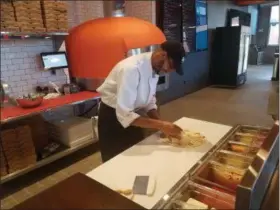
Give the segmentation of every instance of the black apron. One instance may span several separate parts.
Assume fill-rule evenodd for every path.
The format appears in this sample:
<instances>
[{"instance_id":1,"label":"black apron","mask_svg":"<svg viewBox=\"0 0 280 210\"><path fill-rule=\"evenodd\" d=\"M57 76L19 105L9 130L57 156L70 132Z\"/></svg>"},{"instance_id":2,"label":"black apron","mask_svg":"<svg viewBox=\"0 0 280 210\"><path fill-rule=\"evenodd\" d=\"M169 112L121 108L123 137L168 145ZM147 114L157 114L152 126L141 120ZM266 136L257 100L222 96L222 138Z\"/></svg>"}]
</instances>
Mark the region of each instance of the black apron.
<instances>
[{"instance_id":1,"label":"black apron","mask_svg":"<svg viewBox=\"0 0 280 210\"><path fill-rule=\"evenodd\" d=\"M139 142L144 139L144 134L142 128L131 126L127 128L123 128L117 119L116 114L116 110L105 104L101 101L98 114L98 132L100 148L101 153L102 161L105 162L117 155L121 153L125 150L131 147Z\"/></svg>"}]
</instances>

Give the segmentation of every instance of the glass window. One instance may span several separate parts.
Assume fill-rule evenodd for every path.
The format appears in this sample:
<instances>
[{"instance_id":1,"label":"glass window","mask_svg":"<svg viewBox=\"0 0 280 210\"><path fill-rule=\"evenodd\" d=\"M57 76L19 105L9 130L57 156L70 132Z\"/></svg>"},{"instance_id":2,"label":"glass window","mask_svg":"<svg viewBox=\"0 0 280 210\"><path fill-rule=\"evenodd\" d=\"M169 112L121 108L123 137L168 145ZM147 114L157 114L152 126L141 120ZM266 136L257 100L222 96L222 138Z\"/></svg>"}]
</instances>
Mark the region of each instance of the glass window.
<instances>
[{"instance_id":1,"label":"glass window","mask_svg":"<svg viewBox=\"0 0 280 210\"><path fill-rule=\"evenodd\" d=\"M279 6L272 6L271 10L270 23L270 28L268 41L268 45L279 45Z\"/></svg>"},{"instance_id":2,"label":"glass window","mask_svg":"<svg viewBox=\"0 0 280 210\"><path fill-rule=\"evenodd\" d=\"M271 22L278 22L279 24L279 6L272 6L271 13L270 23Z\"/></svg>"}]
</instances>

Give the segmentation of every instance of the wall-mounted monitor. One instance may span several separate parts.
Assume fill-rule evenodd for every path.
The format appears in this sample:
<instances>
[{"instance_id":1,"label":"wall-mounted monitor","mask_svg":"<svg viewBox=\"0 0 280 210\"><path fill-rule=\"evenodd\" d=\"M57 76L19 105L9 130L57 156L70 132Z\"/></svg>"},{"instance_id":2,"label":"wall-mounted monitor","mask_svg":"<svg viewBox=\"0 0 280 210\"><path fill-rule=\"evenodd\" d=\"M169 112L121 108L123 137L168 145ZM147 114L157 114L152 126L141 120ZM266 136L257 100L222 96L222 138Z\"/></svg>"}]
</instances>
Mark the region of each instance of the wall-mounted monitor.
<instances>
[{"instance_id":1,"label":"wall-mounted monitor","mask_svg":"<svg viewBox=\"0 0 280 210\"><path fill-rule=\"evenodd\" d=\"M43 64L44 70L52 70L64 68L68 68L68 66L67 57L65 52L43 52L45 53L41 53L41 59Z\"/></svg>"}]
</instances>

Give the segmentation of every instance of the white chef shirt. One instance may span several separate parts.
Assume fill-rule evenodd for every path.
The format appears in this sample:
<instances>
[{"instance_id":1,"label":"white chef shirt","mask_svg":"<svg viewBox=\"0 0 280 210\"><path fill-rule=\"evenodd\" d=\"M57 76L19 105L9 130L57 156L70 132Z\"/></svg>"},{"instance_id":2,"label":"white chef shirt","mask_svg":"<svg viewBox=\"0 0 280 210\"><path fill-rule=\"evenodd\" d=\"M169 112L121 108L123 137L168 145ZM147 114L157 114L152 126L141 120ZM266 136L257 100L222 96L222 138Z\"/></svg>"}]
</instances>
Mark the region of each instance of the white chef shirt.
<instances>
[{"instance_id":1,"label":"white chef shirt","mask_svg":"<svg viewBox=\"0 0 280 210\"><path fill-rule=\"evenodd\" d=\"M157 84L159 76L154 73L151 63L152 52L148 52L133 56L127 58L119 62L112 70L104 82L96 91L100 93L102 102L111 107L116 109L116 115L118 120L124 128L128 127L132 122L140 116L136 112L140 110L144 110L146 112L153 109L157 109L156 100L155 96Z\"/></svg>"}]
</instances>

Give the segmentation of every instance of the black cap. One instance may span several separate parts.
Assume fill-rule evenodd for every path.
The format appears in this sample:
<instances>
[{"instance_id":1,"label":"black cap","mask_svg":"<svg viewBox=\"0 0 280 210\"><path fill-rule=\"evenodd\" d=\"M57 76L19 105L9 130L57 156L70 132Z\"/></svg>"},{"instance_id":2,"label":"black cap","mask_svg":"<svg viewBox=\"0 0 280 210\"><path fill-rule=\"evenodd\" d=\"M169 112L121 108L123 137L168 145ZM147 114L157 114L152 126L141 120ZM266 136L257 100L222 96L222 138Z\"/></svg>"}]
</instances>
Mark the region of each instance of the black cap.
<instances>
[{"instance_id":1,"label":"black cap","mask_svg":"<svg viewBox=\"0 0 280 210\"><path fill-rule=\"evenodd\" d=\"M183 71L182 66L183 61L186 54L183 46L180 42L176 41L171 41L166 41L165 42L161 44L161 49L167 52L168 58L169 56L172 60L174 65L174 67L176 71L179 75L183 75Z\"/></svg>"}]
</instances>

